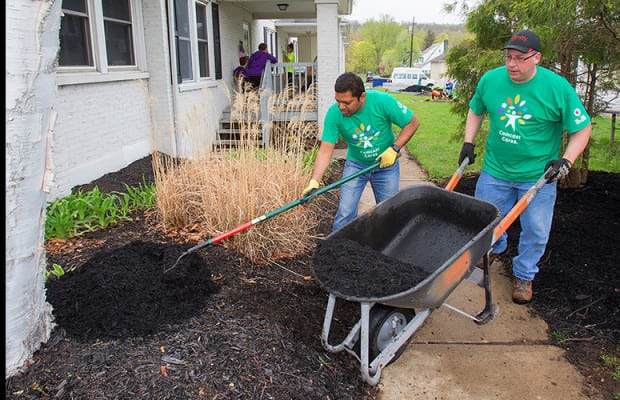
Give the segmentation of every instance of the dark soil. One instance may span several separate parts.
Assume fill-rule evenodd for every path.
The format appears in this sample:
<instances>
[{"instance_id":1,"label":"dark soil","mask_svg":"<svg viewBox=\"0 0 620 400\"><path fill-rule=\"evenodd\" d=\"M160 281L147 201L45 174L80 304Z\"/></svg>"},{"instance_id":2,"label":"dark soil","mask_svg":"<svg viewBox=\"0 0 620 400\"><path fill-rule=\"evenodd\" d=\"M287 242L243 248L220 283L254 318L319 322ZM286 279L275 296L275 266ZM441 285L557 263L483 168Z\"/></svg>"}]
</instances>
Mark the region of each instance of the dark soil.
<instances>
[{"instance_id":1,"label":"dark soil","mask_svg":"<svg viewBox=\"0 0 620 400\"><path fill-rule=\"evenodd\" d=\"M430 274L421 267L403 262L357 242L352 239L331 239L318 242L312 258L313 273L316 278L324 287L340 297L352 300L369 299L374 299L400 293L415 286ZM372 268L367 267L372 264Z\"/></svg>"},{"instance_id":2,"label":"dark soil","mask_svg":"<svg viewBox=\"0 0 620 400\"><path fill-rule=\"evenodd\" d=\"M153 216L147 212L136 213L132 221L67 240L53 240L46 243L47 263L78 267L61 278L49 278L47 285L48 301L53 305L57 326L25 372L6 381L6 398L114 399L377 399L377 391L360 380L359 363L346 352L332 354L323 349L320 338L328 293L313 278L312 253L262 266L253 265L242 255L216 244L185 257L178 267L164 274L179 255L195 243L181 243L160 231ZM567 357L586 378L588 389L610 399L620 391L620 383L611 379L611 370L601 361L601 355L620 357L620 270L617 265L617 239L620 235L620 174L590 172L587 185L581 190L560 190L549 245L534 284L535 298L529 307L550 325L550 341L567 350ZM138 187L144 177L152 181L150 158L145 158L118 172L107 175L80 189L89 190L96 185L104 192L125 190L124 184ZM357 304L345 302L331 331L336 344L356 320ZM326 216L318 236L326 236L331 226L337 193L330 192L315 200L322 202ZM510 229L510 245L502 260L507 266L515 252L518 221ZM464 176L455 190L472 195L477 175Z\"/></svg>"}]
</instances>

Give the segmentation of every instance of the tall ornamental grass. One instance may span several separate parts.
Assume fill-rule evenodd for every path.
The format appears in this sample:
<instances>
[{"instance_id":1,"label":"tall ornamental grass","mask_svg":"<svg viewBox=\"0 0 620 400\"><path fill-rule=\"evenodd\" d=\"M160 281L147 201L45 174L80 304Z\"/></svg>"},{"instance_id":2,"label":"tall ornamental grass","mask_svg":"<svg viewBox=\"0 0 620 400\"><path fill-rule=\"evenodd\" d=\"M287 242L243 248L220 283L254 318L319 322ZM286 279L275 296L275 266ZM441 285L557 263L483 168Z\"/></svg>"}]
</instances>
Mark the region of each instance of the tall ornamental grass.
<instances>
[{"instance_id":1,"label":"tall ornamental grass","mask_svg":"<svg viewBox=\"0 0 620 400\"><path fill-rule=\"evenodd\" d=\"M316 139L317 131L309 132L309 124L297 121L274 123L269 146L260 146L261 129L257 116L255 91L243 94L238 92L231 111L240 125L240 142L233 148L215 147L209 151L194 150L190 159L176 160L164 154L154 155L154 163L158 213L162 224L167 231L185 231L194 233L192 239L199 241L207 240L244 224L296 200L309 180L313 159L307 155L313 153L308 149L312 136ZM253 263L264 264L278 258L294 256L312 249L321 217L319 201L315 200L293 208L223 240L221 244L247 256Z\"/></svg>"}]
</instances>

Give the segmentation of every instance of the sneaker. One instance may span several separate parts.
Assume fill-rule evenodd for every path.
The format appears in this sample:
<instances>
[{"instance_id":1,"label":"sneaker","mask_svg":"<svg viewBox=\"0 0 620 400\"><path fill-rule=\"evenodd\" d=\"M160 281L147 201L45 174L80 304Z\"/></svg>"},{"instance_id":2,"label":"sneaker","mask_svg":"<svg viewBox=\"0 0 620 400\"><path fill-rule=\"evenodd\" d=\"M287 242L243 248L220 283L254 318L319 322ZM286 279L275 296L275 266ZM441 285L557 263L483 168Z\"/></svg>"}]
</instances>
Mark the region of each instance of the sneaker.
<instances>
[{"instance_id":1,"label":"sneaker","mask_svg":"<svg viewBox=\"0 0 620 400\"><path fill-rule=\"evenodd\" d=\"M531 302L533 293L532 288L532 281L523 280L518 278L514 277L512 298L514 303L521 304L526 304Z\"/></svg>"},{"instance_id":2,"label":"sneaker","mask_svg":"<svg viewBox=\"0 0 620 400\"><path fill-rule=\"evenodd\" d=\"M502 254L503 253L494 253L492 252L488 254L489 264L490 265L492 264L494 260ZM480 268L484 267L484 259L482 258L476 264L476 266Z\"/></svg>"}]
</instances>

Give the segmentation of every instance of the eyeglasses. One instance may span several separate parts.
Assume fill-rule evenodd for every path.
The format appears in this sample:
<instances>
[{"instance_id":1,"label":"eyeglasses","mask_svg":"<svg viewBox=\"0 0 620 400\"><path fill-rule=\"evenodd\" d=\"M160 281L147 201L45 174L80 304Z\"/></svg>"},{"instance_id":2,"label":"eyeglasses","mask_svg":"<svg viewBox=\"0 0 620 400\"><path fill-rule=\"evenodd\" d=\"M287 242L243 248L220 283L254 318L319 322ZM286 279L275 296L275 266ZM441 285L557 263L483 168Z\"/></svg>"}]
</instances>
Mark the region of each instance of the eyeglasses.
<instances>
[{"instance_id":1,"label":"eyeglasses","mask_svg":"<svg viewBox=\"0 0 620 400\"><path fill-rule=\"evenodd\" d=\"M538 54L538 52L535 52L530 55L526 57L520 56L515 56L507 54L504 54L503 56L504 62L508 62L512 60L516 62L514 63L522 63Z\"/></svg>"}]
</instances>

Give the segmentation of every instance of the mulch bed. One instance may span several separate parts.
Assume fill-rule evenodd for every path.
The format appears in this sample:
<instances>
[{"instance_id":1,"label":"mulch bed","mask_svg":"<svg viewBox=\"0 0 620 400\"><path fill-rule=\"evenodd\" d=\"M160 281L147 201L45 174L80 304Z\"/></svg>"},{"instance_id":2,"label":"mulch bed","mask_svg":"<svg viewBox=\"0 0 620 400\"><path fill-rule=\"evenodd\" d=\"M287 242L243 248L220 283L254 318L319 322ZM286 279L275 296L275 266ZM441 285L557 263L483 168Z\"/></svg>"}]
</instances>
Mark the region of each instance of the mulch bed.
<instances>
[{"instance_id":1,"label":"mulch bed","mask_svg":"<svg viewBox=\"0 0 620 400\"><path fill-rule=\"evenodd\" d=\"M46 242L47 263L79 267L61 278L48 279L47 295L58 324L51 337L34 356L27 371L6 380L7 399L51 398L182 399L377 399L377 389L362 382L358 362L347 352L332 354L322 348L320 337L328 294L313 277L312 253L278 261L266 266L254 266L244 256L217 244L191 255L172 271L163 273L190 244L177 242L160 231L151 213L141 212L128 222L63 241L55 240ZM618 346L620 307L620 274L614 242L620 235L619 174L590 172L588 184L581 190L560 190L549 245L534 285L535 299L530 307L549 324L552 337L569 339L556 343L567 350L567 356L587 379L587 390L611 399L620 387L602 363L600 354L620 356ZM124 190L124 184L137 187L144 177L153 180L149 157L80 188L87 191L96 185L104 192ZM332 326L333 343L338 342L356 320L357 305L345 302ZM335 212L337 192L330 192L319 198L326 212L318 236L327 236ZM515 251L518 222L509 229L510 245L502 260L507 265ZM456 190L471 195L477 175L464 176Z\"/></svg>"}]
</instances>

